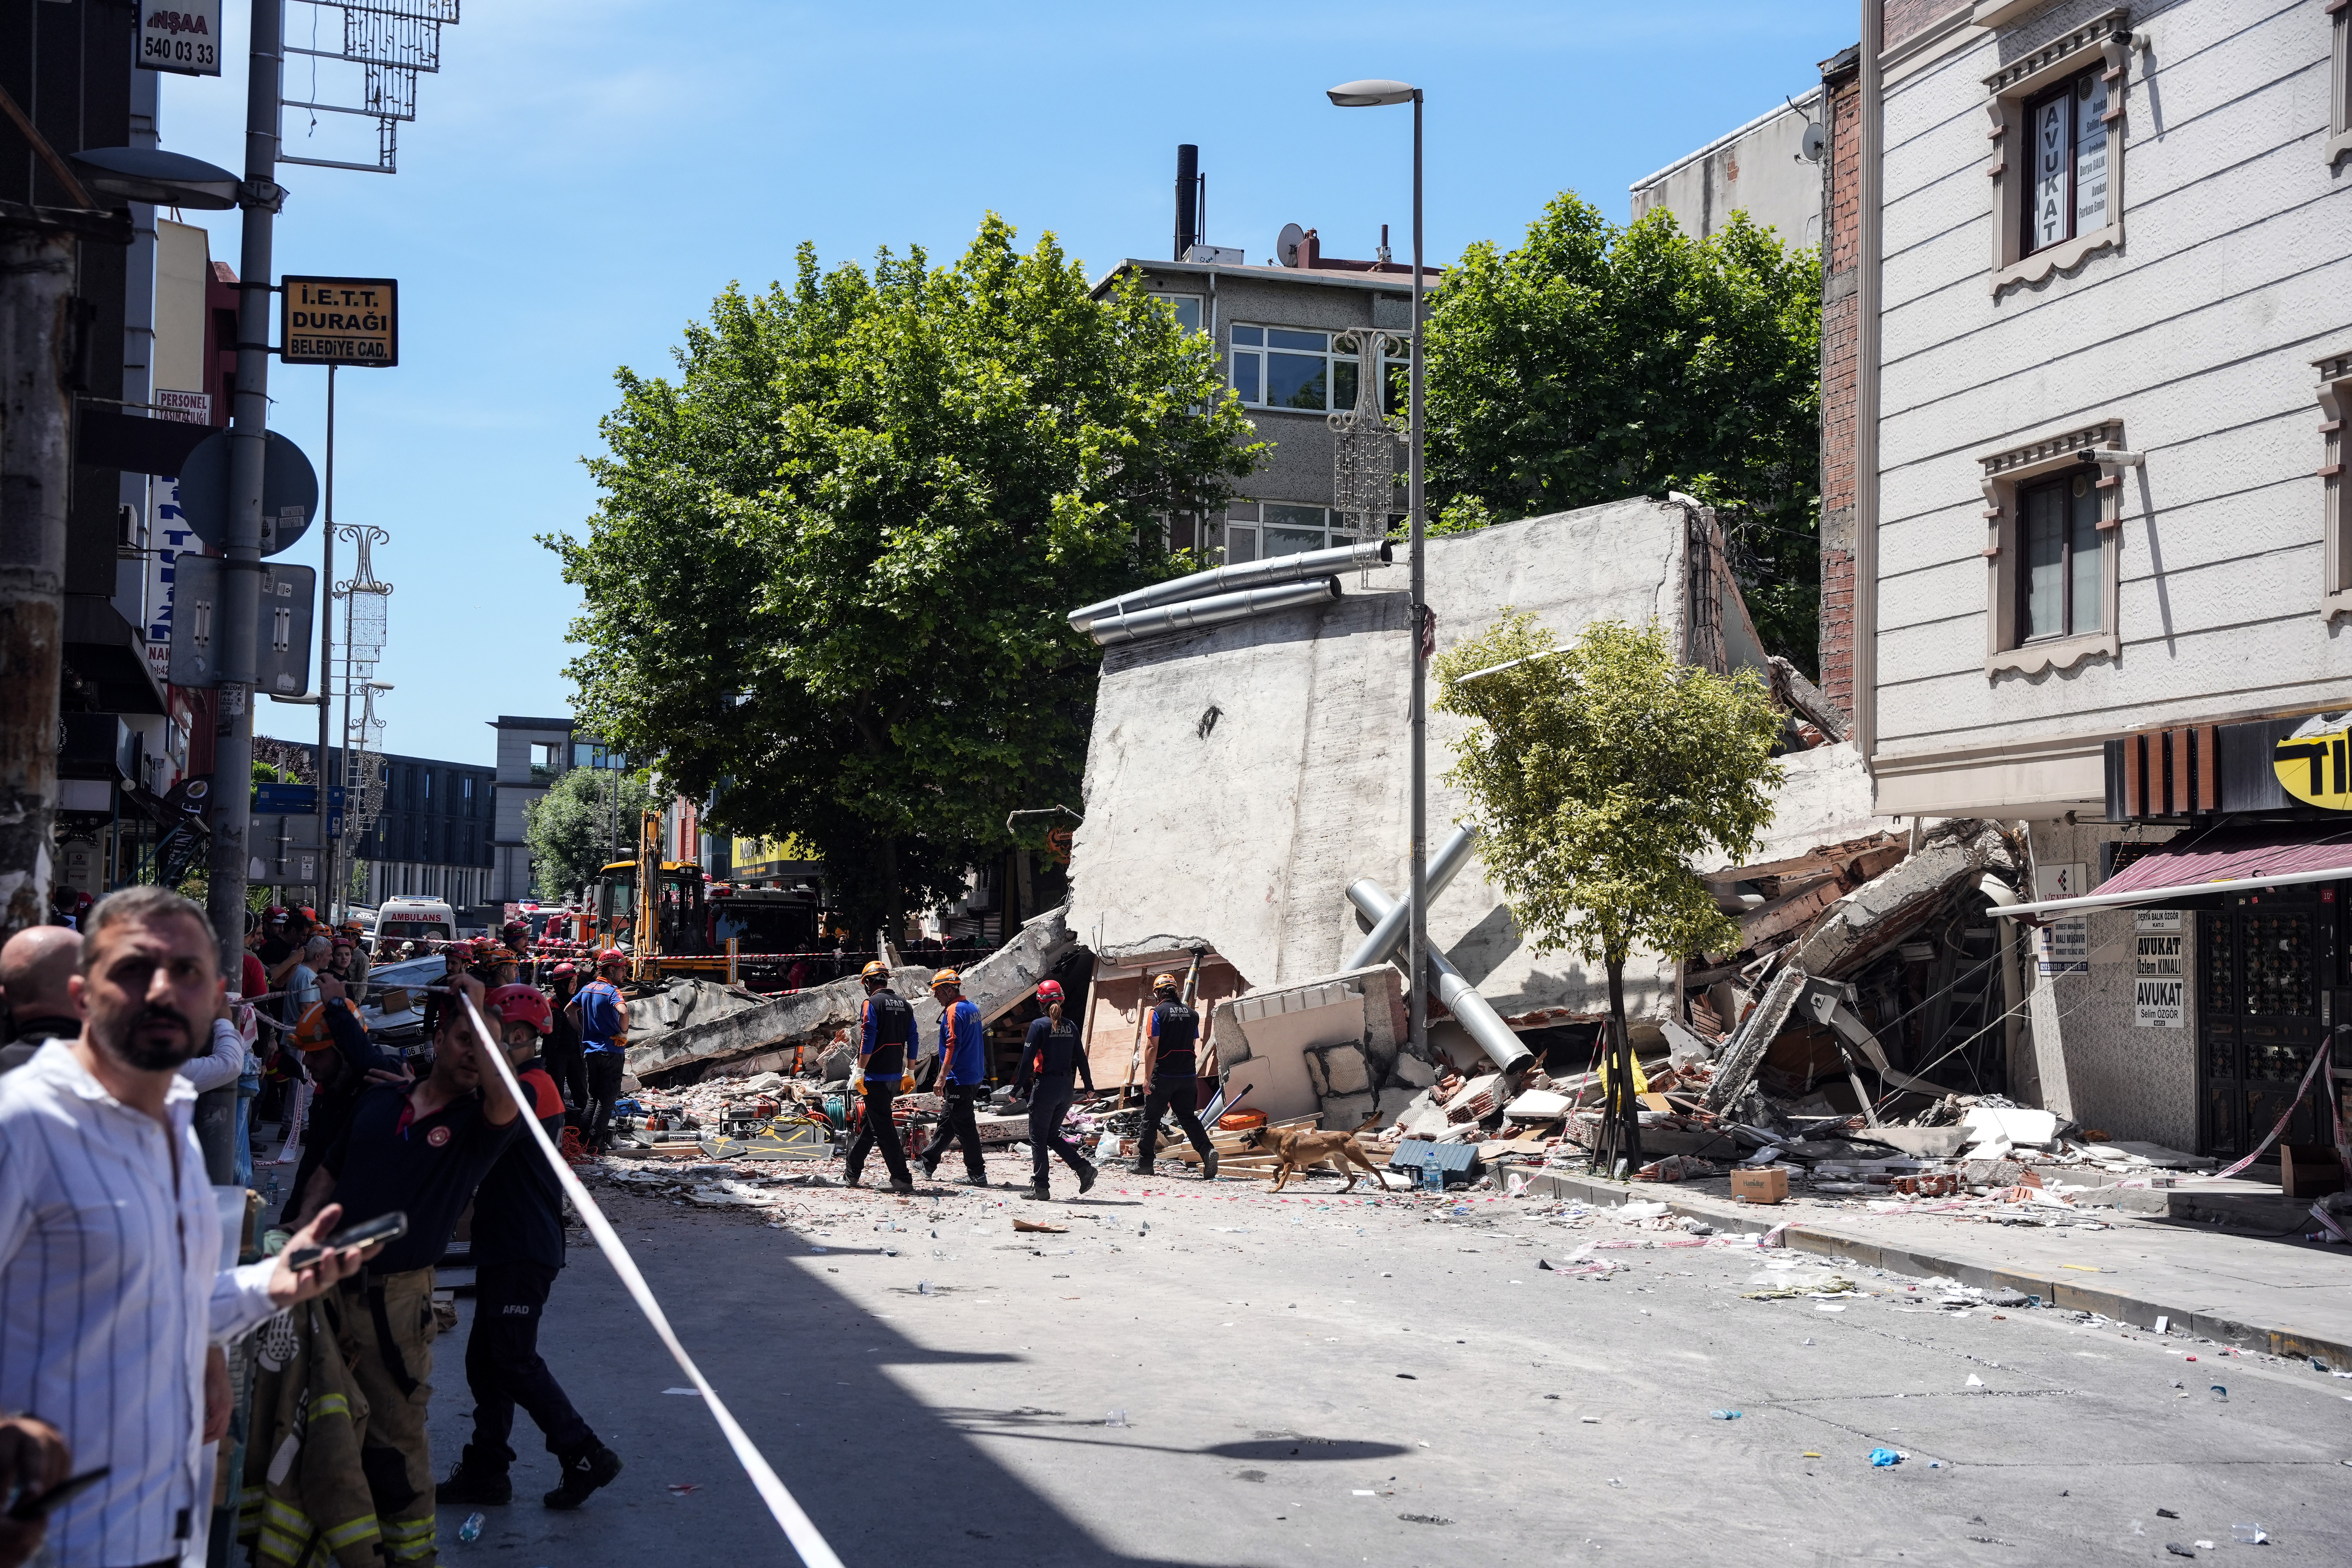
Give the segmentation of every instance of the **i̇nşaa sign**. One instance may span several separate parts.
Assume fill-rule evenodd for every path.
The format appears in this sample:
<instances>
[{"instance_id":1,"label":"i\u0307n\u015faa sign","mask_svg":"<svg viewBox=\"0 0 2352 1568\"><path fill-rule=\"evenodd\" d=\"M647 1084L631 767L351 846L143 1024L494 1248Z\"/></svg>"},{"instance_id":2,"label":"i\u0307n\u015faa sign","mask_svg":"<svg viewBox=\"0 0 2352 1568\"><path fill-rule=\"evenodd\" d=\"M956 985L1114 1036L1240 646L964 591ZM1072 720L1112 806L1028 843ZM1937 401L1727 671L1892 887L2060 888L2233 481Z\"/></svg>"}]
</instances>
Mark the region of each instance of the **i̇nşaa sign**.
<instances>
[{"instance_id":1,"label":"i\u0307n\u015faa sign","mask_svg":"<svg viewBox=\"0 0 2352 1568\"><path fill-rule=\"evenodd\" d=\"M286 363L384 368L398 363L397 281L388 279L288 276L282 279L281 360Z\"/></svg>"}]
</instances>

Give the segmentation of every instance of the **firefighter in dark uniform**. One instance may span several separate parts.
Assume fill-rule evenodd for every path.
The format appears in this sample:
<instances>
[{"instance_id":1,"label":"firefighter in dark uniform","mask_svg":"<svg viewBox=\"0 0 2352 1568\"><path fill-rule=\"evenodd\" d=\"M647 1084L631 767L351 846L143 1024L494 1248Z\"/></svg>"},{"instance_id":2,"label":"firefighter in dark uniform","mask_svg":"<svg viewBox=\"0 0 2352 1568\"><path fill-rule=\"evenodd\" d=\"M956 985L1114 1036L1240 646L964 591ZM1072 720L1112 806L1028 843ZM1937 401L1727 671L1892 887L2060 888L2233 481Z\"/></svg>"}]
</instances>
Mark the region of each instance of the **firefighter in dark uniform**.
<instances>
[{"instance_id":1,"label":"firefighter in dark uniform","mask_svg":"<svg viewBox=\"0 0 2352 1568\"><path fill-rule=\"evenodd\" d=\"M859 1063L864 1096L864 1115L845 1160L845 1183L857 1185L867 1152L877 1145L889 1173L892 1191L908 1195L915 1191L902 1143L894 1121L892 1107L905 1075L915 1037L914 1015L908 1002L888 990L889 967L878 959L866 964L860 974L868 994L861 1006Z\"/></svg>"},{"instance_id":2,"label":"firefighter in dark uniform","mask_svg":"<svg viewBox=\"0 0 2352 1568\"><path fill-rule=\"evenodd\" d=\"M1135 1173L1145 1176L1152 1173L1162 1112L1172 1111L1182 1131L1201 1157L1204 1180L1216 1178L1218 1157L1197 1115L1198 1098L1196 1048L1199 1031L1199 1014L1181 1001L1179 983L1173 973L1162 973L1151 982L1158 1001L1150 1013L1144 1069L1150 1087L1145 1102Z\"/></svg>"}]
</instances>

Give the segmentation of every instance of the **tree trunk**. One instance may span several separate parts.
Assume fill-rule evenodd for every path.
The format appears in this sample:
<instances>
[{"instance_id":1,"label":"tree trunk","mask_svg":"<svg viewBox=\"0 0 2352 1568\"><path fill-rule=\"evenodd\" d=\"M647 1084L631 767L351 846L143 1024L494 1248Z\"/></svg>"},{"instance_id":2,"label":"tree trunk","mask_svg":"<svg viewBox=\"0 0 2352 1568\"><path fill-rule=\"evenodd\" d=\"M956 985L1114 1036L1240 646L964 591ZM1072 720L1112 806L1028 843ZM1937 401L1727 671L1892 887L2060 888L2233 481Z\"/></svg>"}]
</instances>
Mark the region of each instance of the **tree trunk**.
<instances>
[{"instance_id":1,"label":"tree trunk","mask_svg":"<svg viewBox=\"0 0 2352 1568\"><path fill-rule=\"evenodd\" d=\"M1633 1075L1634 1058L1625 1018L1622 985L1624 962L1622 954L1610 953L1606 960L1610 1000L1609 1089L1607 1114L1617 1130L1617 1154L1628 1173L1643 1164Z\"/></svg>"}]
</instances>

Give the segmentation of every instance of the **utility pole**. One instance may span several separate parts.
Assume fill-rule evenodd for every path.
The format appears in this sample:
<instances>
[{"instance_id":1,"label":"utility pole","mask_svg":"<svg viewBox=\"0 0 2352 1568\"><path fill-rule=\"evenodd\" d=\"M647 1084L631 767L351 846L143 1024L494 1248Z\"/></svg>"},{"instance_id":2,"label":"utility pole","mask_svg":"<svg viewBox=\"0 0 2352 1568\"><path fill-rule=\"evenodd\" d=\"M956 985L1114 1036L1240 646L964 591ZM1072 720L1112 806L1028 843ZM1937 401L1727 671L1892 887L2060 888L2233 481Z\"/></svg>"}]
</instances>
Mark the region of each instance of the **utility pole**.
<instances>
[{"instance_id":1,"label":"utility pole","mask_svg":"<svg viewBox=\"0 0 2352 1568\"><path fill-rule=\"evenodd\" d=\"M252 0L246 164L238 200L243 212L236 379L229 436L228 528L224 552L213 824L209 862L208 910L218 940L224 973L233 973L242 959L248 871L253 724L267 425L274 217L286 195L275 182L281 79L284 0Z\"/></svg>"},{"instance_id":2,"label":"utility pole","mask_svg":"<svg viewBox=\"0 0 2352 1568\"><path fill-rule=\"evenodd\" d=\"M19 208L0 217L0 936L42 921L51 877L62 661L63 591L70 458L70 402L66 384L67 317L75 268L76 239L68 227L45 220L42 210Z\"/></svg>"}]
</instances>

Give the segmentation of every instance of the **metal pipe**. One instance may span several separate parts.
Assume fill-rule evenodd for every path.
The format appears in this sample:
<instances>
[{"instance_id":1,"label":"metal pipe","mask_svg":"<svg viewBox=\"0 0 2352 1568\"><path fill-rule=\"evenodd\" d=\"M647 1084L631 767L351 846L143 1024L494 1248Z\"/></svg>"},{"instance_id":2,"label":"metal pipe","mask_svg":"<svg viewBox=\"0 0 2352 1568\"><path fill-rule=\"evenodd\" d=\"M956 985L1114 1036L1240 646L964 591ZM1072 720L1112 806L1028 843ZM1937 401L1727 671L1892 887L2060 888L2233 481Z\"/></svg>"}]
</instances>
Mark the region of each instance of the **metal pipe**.
<instances>
[{"instance_id":1,"label":"metal pipe","mask_svg":"<svg viewBox=\"0 0 2352 1568\"><path fill-rule=\"evenodd\" d=\"M1397 906L1387 918L1379 920L1346 961L1343 968L1351 970L1372 966L1388 961L1404 937L1410 905ZM1430 863L1426 874L1427 895L1433 899L1442 893L1466 862L1479 830L1475 823L1458 826ZM1377 884L1364 883L1368 887L1377 889Z\"/></svg>"},{"instance_id":2,"label":"metal pipe","mask_svg":"<svg viewBox=\"0 0 2352 1568\"><path fill-rule=\"evenodd\" d=\"M1070 612L1067 618L1074 628L1086 632L1098 620L1129 616L1144 609L1267 584L1287 583L1389 563L1393 552L1384 540L1286 555L1192 574Z\"/></svg>"},{"instance_id":3,"label":"metal pipe","mask_svg":"<svg viewBox=\"0 0 2352 1568\"><path fill-rule=\"evenodd\" d=\"M1100 619L1087 628L1097 644L1108 647L1146 637L1219 626L1280 609L1323 603L1341 597L1337 578L1327 577L1309 583L1283 584L1185 602Z\"/></svg>"},{"instance_id":4,"label":"metal pipe","mask_svg":"<svg viewBox=\"0 0 2352 1568\"><path fill-rule=\"evenodd\" d=\"M1441 1001L1502 1072L1515 1070L1533 1058L1534 1054L1475 989L1442 954L1431 947L1425 956L1432 984ZM1405 908L1368 879L1353 883L1347 891L1350 901L1378 924ZM1425 1028L1425 993L1423 993L1423 1016Z\"/></svg>"}]
</instances>

